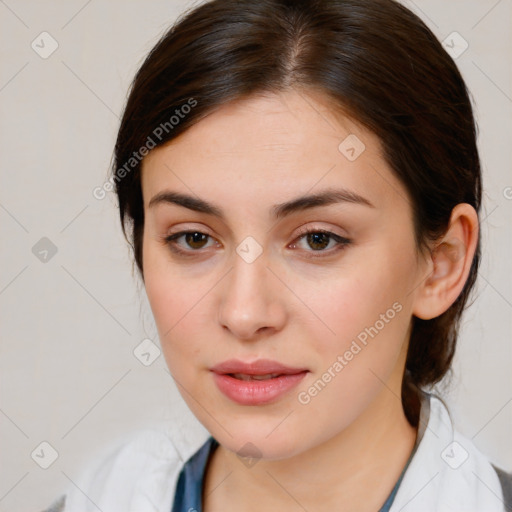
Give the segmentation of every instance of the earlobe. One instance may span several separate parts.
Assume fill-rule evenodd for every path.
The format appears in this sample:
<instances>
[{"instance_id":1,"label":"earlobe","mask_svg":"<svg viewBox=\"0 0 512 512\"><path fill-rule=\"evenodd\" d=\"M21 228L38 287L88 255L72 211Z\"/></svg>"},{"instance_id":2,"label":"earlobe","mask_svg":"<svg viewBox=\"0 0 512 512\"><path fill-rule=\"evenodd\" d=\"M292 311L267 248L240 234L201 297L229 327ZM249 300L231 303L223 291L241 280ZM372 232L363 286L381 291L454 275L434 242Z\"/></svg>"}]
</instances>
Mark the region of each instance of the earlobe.
<instances>
[{"instance_id":1,"label":"earlobe","mask_svg":"<svg viewBox=\"0 0 512 512\"><path fill-rule=\"evenodd\" d=\"M474 208L468 204L463 203L457 205L452 212L449 226L444 236L435 242L431 250L428 271L422 283L417 290L413 312L416 317L426 320L434 318L444 313L455 301L462 291L468 277L478 241L478 217Z\"/></svg>"}]
</instances>

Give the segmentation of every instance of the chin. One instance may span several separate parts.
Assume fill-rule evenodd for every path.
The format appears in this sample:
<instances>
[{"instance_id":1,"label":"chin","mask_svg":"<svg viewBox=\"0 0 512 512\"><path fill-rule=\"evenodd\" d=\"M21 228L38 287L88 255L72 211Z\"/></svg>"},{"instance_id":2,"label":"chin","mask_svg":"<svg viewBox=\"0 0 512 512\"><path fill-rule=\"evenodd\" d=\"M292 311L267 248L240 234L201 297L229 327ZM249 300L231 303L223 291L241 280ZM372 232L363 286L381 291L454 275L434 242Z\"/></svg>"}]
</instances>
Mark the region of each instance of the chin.
<instances>
[{"instance_id":1,"label":"chin","mask_svg":"<svg viewBox=\"0 0 512 512\"><path fill-rule=\"evenodd\" d=\"M304 448L295 436L290 436L288 432L283 436L277 436L272 439L250 431L243 435L237 435L233 438L224 435L224 439L217 439L225 448L237 454L242 460L247 459L278 460L287 459L301 452Z\"/></svg>"},{"instance_id":2,"label":"chin","mask_svg":"<svg viewBox=\"0 0 512 512\"><path fill-rule=\"evenodd\" d=\"M220 421L221 425L227 425L226 430L210 419L203 424L215 439L226 449L236 454L242 458L274 460L287 459L303 451L306 447L304 441L311 438L300 426L291 421L287 426L288 419L283 420L289 412L283 414L264 417L231 418Z\"/></svg>"}]
</instances>

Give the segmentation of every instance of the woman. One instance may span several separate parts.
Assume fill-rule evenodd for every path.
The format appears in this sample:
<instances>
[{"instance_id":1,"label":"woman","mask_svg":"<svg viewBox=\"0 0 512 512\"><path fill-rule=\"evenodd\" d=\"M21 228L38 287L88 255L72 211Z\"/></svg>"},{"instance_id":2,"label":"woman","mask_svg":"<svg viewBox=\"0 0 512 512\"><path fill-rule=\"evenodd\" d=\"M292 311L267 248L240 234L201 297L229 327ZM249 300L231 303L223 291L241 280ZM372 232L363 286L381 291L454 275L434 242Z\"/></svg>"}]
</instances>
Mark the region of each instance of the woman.
<instances>
[{"instance_id":1,"label":"woman","mask_svg":"<svg viewBox=\"0 0 512 512\"><path fill-rule=\"evenodd\" d=\"M118 134L112 178L117 193L123 229L130 243L152 308L167 364L185 401L210 434L201 447L180 445L171 433L146 432L121 448L85 478L79 492L71 492L52 510L157 511L303 510L412 511L503 511L510 505L510 477L495 467L453 426L443 401L426 391L446 374L453 357L460 318L477 275L480 252L478 216L481 198L481 177L472 110L466 87L456 66L428 28L406 8L391 0L213 0L188 13L157 43L135 77Z\"/></svg>"}]
</instances>

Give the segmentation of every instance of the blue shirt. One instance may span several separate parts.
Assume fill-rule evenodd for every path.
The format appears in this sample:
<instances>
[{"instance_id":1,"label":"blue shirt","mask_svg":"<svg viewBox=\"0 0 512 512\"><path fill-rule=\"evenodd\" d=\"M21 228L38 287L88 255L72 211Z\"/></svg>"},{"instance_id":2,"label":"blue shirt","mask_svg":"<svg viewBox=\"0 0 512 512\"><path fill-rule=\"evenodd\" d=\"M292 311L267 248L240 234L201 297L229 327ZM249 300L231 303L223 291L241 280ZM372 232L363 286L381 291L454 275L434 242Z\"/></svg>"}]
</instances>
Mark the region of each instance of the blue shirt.
<instances>
[{"instance_id":1,"label":"blue shirt","mask_svg":"<svg viewBox=\"0 0 512 512\"><path fill-rule=\"evenodd\" d=\"M185 464L180 474L178 479L174 502L171 512L202 512L202 491L205 472L206 467L209 460L214 451L218 446L218 442L214 439L211 436L203 445ZM378 512L388 512L390 509L404 474L416 450L415 447L396 484L384 504Z\"/></svg>"}]
</instances>

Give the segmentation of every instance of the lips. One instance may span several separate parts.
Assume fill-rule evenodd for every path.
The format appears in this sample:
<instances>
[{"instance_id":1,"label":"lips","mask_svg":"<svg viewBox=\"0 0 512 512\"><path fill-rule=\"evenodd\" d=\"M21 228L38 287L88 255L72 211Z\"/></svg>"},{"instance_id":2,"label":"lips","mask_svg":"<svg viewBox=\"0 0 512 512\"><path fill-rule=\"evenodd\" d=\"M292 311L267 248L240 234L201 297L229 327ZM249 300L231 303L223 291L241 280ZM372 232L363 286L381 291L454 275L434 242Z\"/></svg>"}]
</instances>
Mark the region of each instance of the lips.
<instances>
[{"instance_id":1,"label":"lips","mask_svg":"<svg viewBox=\"0 0 512 512\"><path fill-rule=\"evenodd\" d=\"M250 363L237 360L229 360L211 368L215 382L219 390L229 399L241 405L262 405L276 401L298 384L309 371L304 368L293 368L274 361L261 359Z\"/></svg>"},{"instance_id":2,"label":"lips","mask_svg":"<svg viewBox=\"0 0 512 512\"><path fill-rule=\"evenodd\" d=\"M277 374L278 375L290 375L299 373L307 370L304 368L295 368L284 365L275 361L264 359L257 360L249 363L233 359L219 364L211 368L211 371L220 374L239 374L257 376Z\"/></svg>"}]
</instances>

